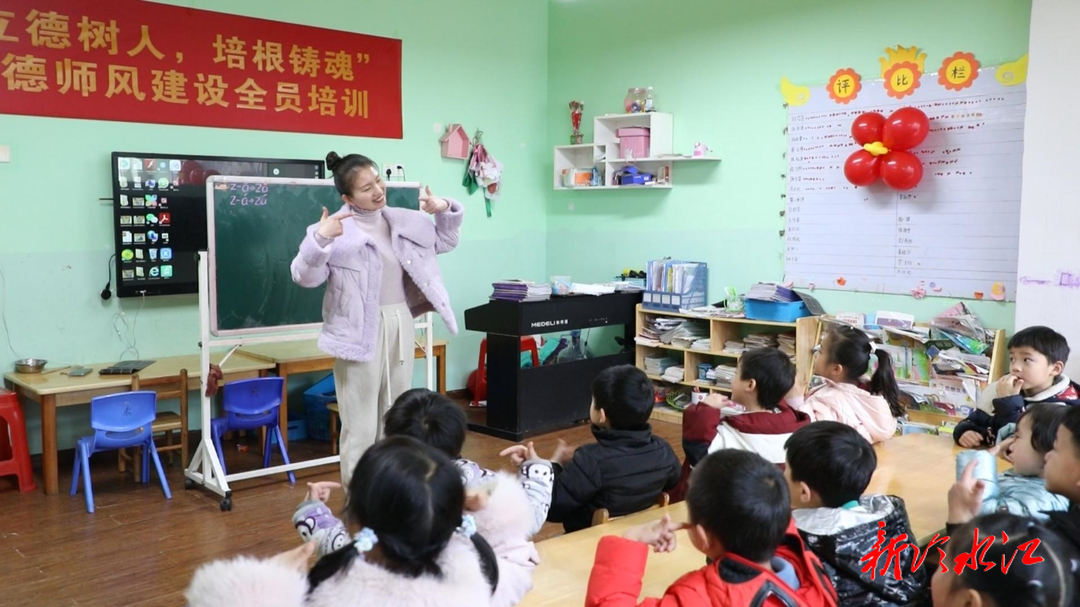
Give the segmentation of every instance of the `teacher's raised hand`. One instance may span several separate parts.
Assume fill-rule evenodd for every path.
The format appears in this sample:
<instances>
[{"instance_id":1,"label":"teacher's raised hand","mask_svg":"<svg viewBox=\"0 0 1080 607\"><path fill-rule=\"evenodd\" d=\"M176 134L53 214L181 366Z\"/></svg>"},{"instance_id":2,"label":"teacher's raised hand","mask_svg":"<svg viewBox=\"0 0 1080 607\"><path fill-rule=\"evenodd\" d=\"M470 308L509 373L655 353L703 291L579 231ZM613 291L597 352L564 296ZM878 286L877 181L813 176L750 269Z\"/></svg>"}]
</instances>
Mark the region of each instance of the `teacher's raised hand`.
<instances>
[{"instance_id":1,"label":"teacher's raised hand","mask_svg":"<svg viewBox=\"0 0 1080 607\"><path fill-rule=\"evenodd\" d=\"M331 239L335 238L343 233L343 228L341 219L350 216L352 212L344 211L330 215L327 208L323 206L322 215L317 230L318 234L326 238Z\"/></svg>"},{"instance_id":2,"label":"teacher's raised hand","mask_svg":"<svg viewBox=\"0 0 1080 607\"><path fill-rule=\"evenodd\" d=\"M449 202L433 195L429 187L425 187L425 191L421 194L420 199L421 210L430 214L434 214L446 211L450 208Z\"/></svg>"}]
</instances>

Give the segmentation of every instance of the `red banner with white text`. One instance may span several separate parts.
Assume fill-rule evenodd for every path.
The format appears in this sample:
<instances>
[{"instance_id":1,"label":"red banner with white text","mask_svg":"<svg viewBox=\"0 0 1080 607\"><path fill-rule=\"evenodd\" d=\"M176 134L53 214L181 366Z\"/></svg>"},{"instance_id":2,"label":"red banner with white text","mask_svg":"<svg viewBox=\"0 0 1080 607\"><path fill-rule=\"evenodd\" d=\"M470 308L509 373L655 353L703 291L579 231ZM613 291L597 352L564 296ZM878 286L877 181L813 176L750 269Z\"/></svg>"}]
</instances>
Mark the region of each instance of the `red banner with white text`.
<instances>
[{"instance_id":1,"label":"red banner with white text","mask_svg":"<svg viewBox=\"0 0 1080 607\"><path fill-rule=\"evenodd\" d=\"M0 0L0 113L41 116L393 138L402 138L401 79L401 44L400 40L134 0L91 2L84 0Z\"/></svg>"}]
</instances>

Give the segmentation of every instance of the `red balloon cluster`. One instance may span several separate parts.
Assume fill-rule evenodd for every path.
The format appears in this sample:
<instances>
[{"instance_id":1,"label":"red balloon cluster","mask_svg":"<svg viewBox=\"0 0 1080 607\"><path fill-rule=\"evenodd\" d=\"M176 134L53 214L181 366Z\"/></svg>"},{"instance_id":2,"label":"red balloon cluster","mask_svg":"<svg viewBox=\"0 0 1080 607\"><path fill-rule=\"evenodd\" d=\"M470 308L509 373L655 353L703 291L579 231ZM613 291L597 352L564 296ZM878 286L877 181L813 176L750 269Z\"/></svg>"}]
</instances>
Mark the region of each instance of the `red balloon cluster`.
<instances>
[{"instance_id":1,"label":"red balloon cluster","mask_svg":"<svg viewBox=\"0 0 1080 607\"><path fill-rule=\"evenodd\" d=\"M923 170L921 161L908 150L923 142L929 131L929 120L923 111L910 107L895 110L888 118L879 113L865 113L857 117L852 125L852 134L857 143L864 148L853 153L845 162L844 173L849 182L857 186L869 186L880 177L889 186L898 190L908 190L914 188L921 181Z\"/></svg>"}]
</instances>

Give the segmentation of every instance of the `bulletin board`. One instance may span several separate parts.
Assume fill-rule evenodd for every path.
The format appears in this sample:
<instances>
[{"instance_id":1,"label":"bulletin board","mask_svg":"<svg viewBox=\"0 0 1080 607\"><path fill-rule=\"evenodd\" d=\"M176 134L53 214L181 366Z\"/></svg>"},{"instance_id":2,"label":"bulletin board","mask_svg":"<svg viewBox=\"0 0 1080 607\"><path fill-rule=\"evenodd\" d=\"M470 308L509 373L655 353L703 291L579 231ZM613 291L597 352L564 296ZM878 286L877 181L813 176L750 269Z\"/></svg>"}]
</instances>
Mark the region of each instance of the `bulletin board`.
<instances>
[{"instance_id":1,"label":"bulletin board","mask_svg":"<svg viewBox=\"0 0 1080 607\"><path fill-rule=\"evenodd\" d=\"M783 233L786 280L798 287L885 293L1014 301L1016 292L1025 107L1026 56L1013 64L980 69L972 56L942 63L938 73L921 73L922 59L912 46L904 78L888 71L885 57L882 61L884 79L864 80L851 70L839 70L826 87L796 87L785 80L782 89L788 99L786 225ZM923 162L923 180L913 189L898 192L880 181L868 187L855 187L844 176L844 161L859 148L850 131L853 120L863 112L879 112L886 116L900 107L917 107L930 118L930 133L922 144L911 150Z\"/></svg>"}]
</instances>

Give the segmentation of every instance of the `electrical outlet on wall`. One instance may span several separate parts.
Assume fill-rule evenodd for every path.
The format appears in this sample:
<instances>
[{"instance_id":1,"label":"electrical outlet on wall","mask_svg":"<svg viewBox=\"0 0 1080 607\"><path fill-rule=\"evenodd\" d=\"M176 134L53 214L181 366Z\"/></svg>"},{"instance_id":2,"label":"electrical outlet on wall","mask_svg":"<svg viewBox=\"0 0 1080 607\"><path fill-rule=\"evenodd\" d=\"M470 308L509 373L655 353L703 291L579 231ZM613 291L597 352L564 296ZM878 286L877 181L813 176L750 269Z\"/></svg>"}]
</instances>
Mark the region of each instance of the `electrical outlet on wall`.
<instances>
[{"instance_id":1,"label":"electrical outlet on wall","mask_svg":"<svg viewBox=\"0 0 1080 607\"><path fill-rule=\"evenodd\" d=\"M6 145L0 145L0 163L11 163L11 158L10 147Z\"/></svg>"},{"instance_id":2,"label":"electrical outlet on wall","mask_svg":"<svg viewBox=\"0 0 1080 607\"><path fill-rule=\"evenodd\" d=\"M383 163L381 176L386 180L405 180L405 170L402 164L395 163Z\"/></svg>"}]
</instances>

